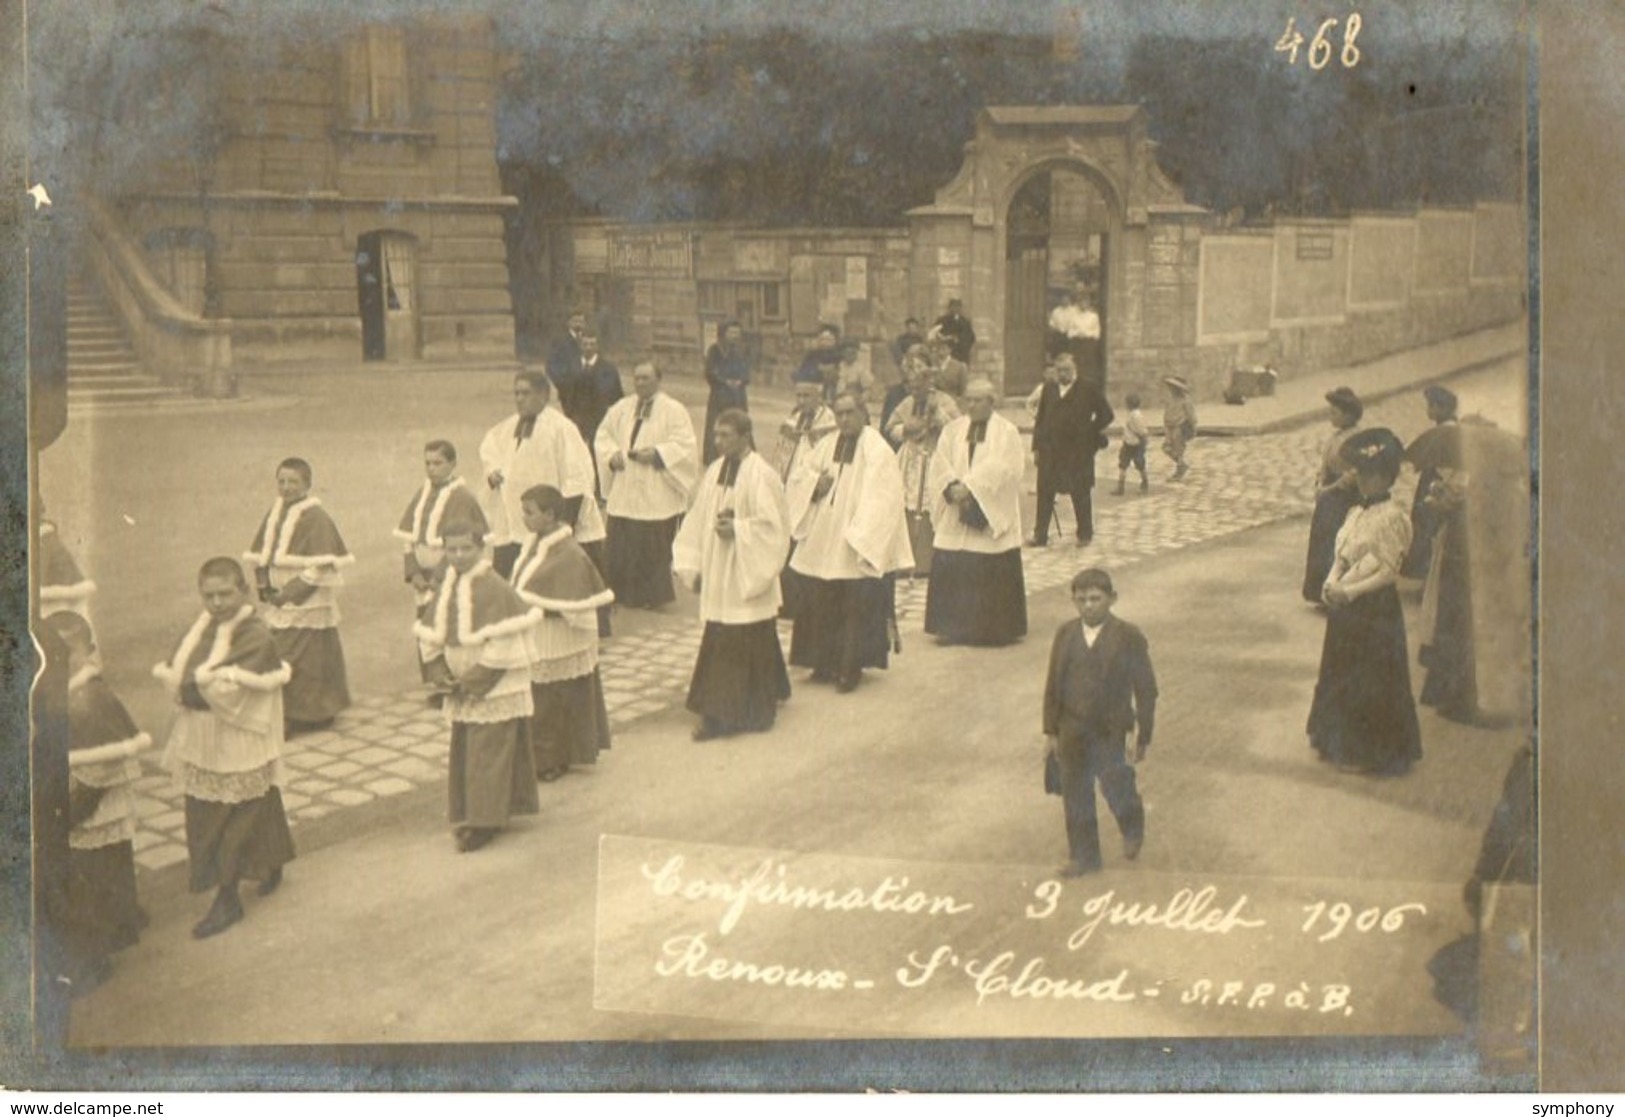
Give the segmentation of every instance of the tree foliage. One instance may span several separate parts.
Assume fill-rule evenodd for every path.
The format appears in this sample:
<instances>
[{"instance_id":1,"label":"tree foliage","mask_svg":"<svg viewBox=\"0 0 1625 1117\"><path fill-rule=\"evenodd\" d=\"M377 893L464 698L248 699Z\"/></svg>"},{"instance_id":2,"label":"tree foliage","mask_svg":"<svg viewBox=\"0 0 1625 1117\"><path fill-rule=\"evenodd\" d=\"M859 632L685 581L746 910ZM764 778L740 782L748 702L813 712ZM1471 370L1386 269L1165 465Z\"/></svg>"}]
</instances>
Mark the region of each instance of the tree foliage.
<instances>
[{"instance_id":1,"label":"tree foliage","mask_svg":"<svg viewBox=\"0 0 1625 1117\"><path fill-rule=\"evenodd\" d=\"M1127 43L1120 68L1085 42L1076 58L1055 50L1051 39L990 32L895 31L870 38L821 36L804 28L711 37L558 38L535 46L511 77L499 112L500 158L512 189L550 214L599 213L635 220L733 220L766 224L896 225L908 208L925 203L957 170L979 109L990 104L1135 103L1145 106L1162 164L1196 203L1222 210L1316 213L1518 197L1522 186L1523 95L1517 37L1448 47L1367 30L1359 65L1313 70L1256 40L1147 34Z\"/></svg>"}]
</instances>

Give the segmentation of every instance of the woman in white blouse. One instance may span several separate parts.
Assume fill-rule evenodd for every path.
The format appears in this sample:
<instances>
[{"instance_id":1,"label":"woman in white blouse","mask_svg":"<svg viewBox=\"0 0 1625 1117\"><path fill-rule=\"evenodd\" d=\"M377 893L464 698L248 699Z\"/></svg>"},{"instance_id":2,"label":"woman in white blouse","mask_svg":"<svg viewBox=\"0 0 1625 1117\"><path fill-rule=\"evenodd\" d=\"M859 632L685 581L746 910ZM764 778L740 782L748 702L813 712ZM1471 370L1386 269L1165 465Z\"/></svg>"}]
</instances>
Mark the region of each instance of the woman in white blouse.
<instances>
[{"instance_id":1,"label":"woman in white blouse","mask_svg":"<svg viewBox=\"0 0 1625 1117\"><path fill-rule=\"evenodd\" d=\"M1307 726L1311 744L1320 758L1345 771L1390 775L1403 774L1421 755L1418 720L1410 683L1404 619L1395 583L1412 537L1409 515L1388 496L1399 470L1404 448L1396 436L1384 427L1358 431L1343 444L1342 459L1356 474L1360 497L1337 532L1333 565L1321 591L1328 611L1319 677Z\"/></svg>"}]
</instances>

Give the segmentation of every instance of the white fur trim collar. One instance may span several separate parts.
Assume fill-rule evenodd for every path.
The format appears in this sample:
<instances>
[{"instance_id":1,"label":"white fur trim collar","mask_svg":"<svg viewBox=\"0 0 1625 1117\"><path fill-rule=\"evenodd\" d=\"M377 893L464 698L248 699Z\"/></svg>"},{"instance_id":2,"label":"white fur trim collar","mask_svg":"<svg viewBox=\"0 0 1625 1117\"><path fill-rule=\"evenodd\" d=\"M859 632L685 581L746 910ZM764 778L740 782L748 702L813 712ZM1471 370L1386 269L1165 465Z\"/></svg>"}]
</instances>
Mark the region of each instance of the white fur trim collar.
<instances>
[{"instance_id":1,"label":"white fur trim collar","mask_svg":"<svg viewBox=\"0 0 1625 1117\"><path fill-rule=\"evenodd\" d=\"M450 632L450 605L455 594L457 608L457 643L462 646L474 646L492 639L523 632L541 621L540 613L534 610L477 629L473 628L473 582L482 575L493 573L489 560L481 559L468 573L462 574L453 567L449 567L436 600L432 626L414 625L414 634L425 643L441 647L448 645Z\"/></svg>"},{"instance_id":2,"label":"white fur trim collar","mask_svg":"<svg viewBox=\"0 0 1625 1117\"><path fill-rule=\"evenodd\" d=\"M553 547L573 534L569 527L561 525L544 537L538 537L534 532L527 537L511 578L511 584L521 591L545 560Z\"/></svg>"},{"instance_id":3,"label":"white fur trim collar","mask_svg":"<svg viewBox=\"0 0 1625 1117\"><path fill-rule=\"evenodd\" d=\"M68 756L70 769L128 759L150 749L153 743L150 735L145 732L138 732L134 737L90 747L70 750Z\"/></svg>"},{"instance_id":4,"label":"white fur trim collar","mask_svg":"<svg viewBox=\"0 0 1625 1117\"><path fill-rule=\"evenodd\" d=\"M153 675L176 689L184 679L185 670L212 618L206 610L199 614L170 661L155 666ZM237 626L255 612L253 604L243 604L234 616L222 622L216 632L209 654L196 670L199 675L216 667L229 653L232 636Z\"/></svg>"},{"instance_id":5,"label":"white fur trim collar","mask_svg":"<svg viewBox=\"0 0 1625 1117\"><path fill-rule=\"evenodd\" d=\"M438 545L440 540L440 528L453 490L466 487L462 477L454 477L445 484L437 488L427 479L415 503L413 526L410 536L397 530L396 535L405 537L408 542Z\"/></svg>"},{"instance_id":6,"label":"white fur trim collar","mask_svg":"<svg viewBox=\"0 0 1625 1117\"><path fill-rule=\"evenodd\" d=\"M45 585L40 588L39 597L42 602L79 601L87 599L96 593L98 585L92 580L86 579L78 582L53 585Z\"/></svg>"},{"instance_id":7,"label":"white fur trim collar","mask_svg":"<svg viewBox=\"0 0 1625 1117\"><path fill-rule=\"evenodd\" d=\"M264 521L263 542L260 551L244 553L244 559L261 567L280 566L342 566L354 563L354 556L346 554L330 555L291 555L289 549L299 520L308 509L321 507L321 501L316 496L307 496L287 507L286 518L281 518L285 503L281 497L274 502ZM280 530L275 530L279 518L281 522Z\"/></svg>"},{"instance_id":8,"label":"white fur trim collar","mask_svg":"<svg viewBox=\"0 0 1625 1117\"><path fill-rule=\"evenodd\" d=\"M615 601L613 590L607 588L599 593L584 599L569 601L549 598L523 590L519 591L521 599L537 609L560 613L574 613L592 611L611 604Z\"/></svg>"}]
</instances>

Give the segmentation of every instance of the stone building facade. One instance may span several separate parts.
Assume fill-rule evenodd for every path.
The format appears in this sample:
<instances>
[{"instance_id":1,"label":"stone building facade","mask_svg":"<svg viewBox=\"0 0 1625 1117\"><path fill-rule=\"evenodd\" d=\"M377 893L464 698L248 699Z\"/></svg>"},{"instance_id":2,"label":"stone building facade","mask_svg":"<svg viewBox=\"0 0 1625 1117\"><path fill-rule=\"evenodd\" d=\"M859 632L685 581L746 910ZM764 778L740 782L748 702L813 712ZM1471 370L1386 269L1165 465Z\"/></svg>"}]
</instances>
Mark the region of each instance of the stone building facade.
<instances>
[{"instance_id":1,"label":"stone building facade","mask_svg":"<svg viewBox=\"0 0 1625 1117\"><path fill-rule=\"evenodd\" d=\"M488 19L424 16L404 22L358 26L341 36L325 34L246 43L225 74L221 96L222 141L206 167L177 158L107 197L110 211L160 283L192 314L229 321L231 349L238 364L268 365L375 360L458 364L514 361L514 332L503 218L517 203L502 194L495 153L494 124L500 61Z\"/></svg>"}]
</instances>

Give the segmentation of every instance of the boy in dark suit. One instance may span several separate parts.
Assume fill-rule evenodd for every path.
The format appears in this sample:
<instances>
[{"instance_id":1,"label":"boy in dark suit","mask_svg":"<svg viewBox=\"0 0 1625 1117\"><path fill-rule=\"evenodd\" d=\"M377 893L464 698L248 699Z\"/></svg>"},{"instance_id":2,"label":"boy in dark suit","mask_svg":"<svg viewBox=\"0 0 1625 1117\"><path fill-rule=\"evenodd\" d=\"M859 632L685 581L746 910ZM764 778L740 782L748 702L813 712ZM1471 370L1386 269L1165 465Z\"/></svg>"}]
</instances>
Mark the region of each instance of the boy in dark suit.
<instances>
[{"instance_id":1,"label":"boy in dark suit","mask_svg":"<svg viewBox=\"0 0 1625 1117\"><path fill-rule=\"evenodd\" d=\"M1143 846L1145 819L1131 762L1142 760L1152 738L1157 688L1146 639L1138 628L1112 615L1116 596L1109 573L1092 567L1074 576L1070 592L1082 622L1067 622L1057 631L1052 647L1044 699L1043 729L1049 753L1056 758L1069 847L1069 861L1058 870L1061 877L1076 877L1102 868L1094 788L1097 779L1124 838L1124 857L1133 860ZM1135 743L1130 751L1126 738L1135 730Z\"/></svg>"}]
</instances>

